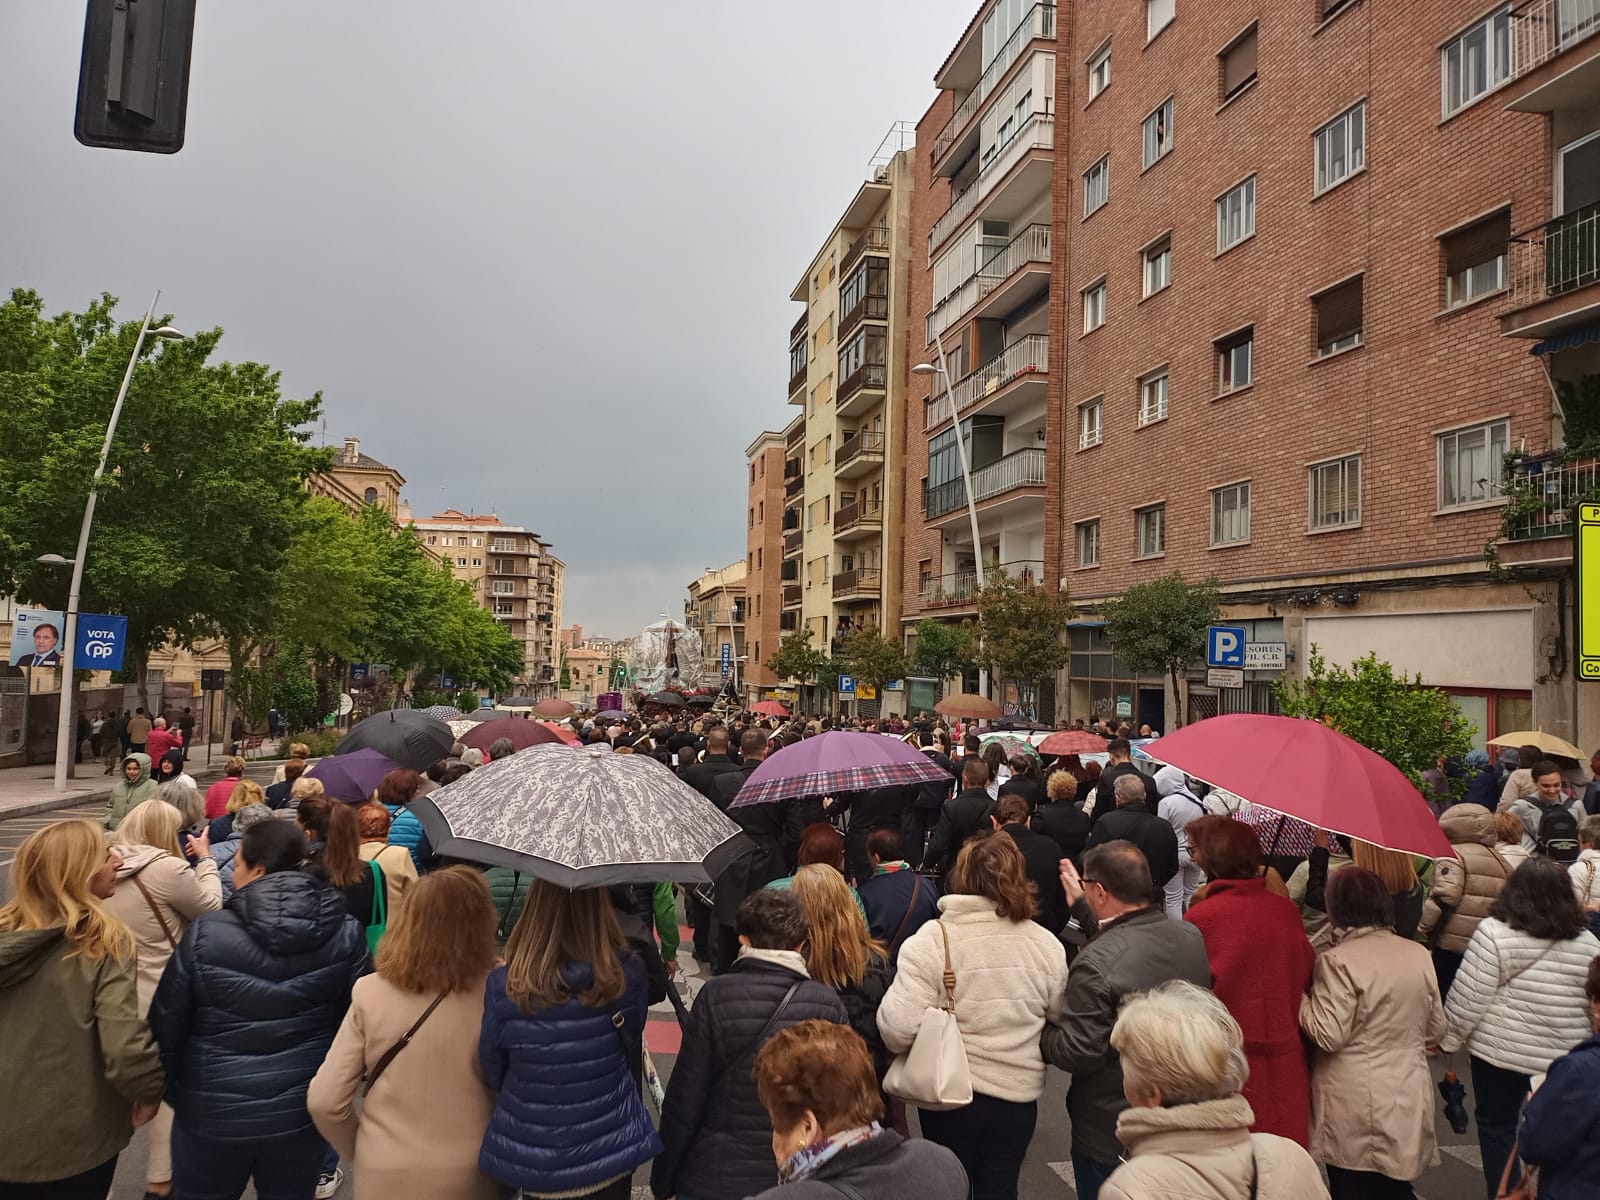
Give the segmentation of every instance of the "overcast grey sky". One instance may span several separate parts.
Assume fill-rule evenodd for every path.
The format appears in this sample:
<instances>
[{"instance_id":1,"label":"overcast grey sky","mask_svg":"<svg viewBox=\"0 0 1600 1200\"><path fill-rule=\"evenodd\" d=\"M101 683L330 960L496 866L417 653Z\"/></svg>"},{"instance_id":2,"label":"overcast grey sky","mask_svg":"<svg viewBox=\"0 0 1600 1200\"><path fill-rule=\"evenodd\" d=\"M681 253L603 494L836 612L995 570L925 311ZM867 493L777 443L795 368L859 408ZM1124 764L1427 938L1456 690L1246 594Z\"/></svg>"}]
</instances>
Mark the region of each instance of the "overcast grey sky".
<instances>
[{"instance_id":1,"label":"overcast grey sky","mask_svg":"<svg viewBox=\"0 0 1600 1200\"><path fill-rule=\"evenodd\" d=\"M685 584L703 568L737 560L745 551L743 449L762 428L785 424L790 291L867 171L867 161L895 119L916 120L935 96L931 77L977 8L977 0L694 0L596 3L376 0L199 0L185 148L173 157L81 148L71 136L83 17L82 0L0 0L0 107L4 112L0 287L34 286L54 312L110 290L135 319L157 286L180 328L225 327L224 357L265 361L282 370L287 395L324 391L328 441L358 434L365 450L402 470L414 510L488 510L545 534L568 565L564 621L618 636L681 606Z\"/></svg>"}]
</instances>

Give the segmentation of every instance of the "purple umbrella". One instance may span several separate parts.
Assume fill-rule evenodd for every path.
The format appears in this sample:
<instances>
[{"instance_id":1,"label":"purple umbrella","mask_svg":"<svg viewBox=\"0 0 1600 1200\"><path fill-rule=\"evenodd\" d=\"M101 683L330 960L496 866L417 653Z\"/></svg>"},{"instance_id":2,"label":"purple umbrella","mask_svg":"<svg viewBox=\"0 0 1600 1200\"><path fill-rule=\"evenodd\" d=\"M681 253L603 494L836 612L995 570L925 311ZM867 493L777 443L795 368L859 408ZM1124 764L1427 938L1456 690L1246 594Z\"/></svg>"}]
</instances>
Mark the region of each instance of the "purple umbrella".
<instances>
[{"instance_id":1,"label":"purple umbrella","mask_svg":"<svg viewBox=\"0 0 1600 1200\"><path fill-rule=\"evenodd\" d=\"M304 773L321 782L327 796L351 803L360 803L366 800L389 772L404 769L401 764L372 749L361 749L344 754L321 758Z\"/></svg>"},{"instance_id":2,"label":"purple umbrella","mask_svg":"<svg viewBox=\"0 0 1600 1200\"><path fill-rule=\"evenodd\" d=\"M949 781L950 775L921 752L895 737L875 734L837 731L806 739L770 755L754 772L729 806L734 807L775 802L790 798L862 791L874 788Z\"/></svg>"}]
</instances>

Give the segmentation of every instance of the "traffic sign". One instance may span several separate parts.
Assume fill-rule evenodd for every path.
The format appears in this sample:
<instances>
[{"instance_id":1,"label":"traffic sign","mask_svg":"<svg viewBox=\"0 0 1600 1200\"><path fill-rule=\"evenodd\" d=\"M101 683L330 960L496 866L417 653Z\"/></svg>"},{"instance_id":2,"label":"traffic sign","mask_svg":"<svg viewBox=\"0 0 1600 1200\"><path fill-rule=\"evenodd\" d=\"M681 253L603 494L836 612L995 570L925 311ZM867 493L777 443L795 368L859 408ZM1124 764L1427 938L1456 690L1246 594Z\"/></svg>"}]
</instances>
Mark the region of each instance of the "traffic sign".
<instances>
[{"instance_id":1,"label":"traffic sign","mask_svg":"<svg viewBox=\"0 0 1600 1200\"><path fill-rule=\"evenodd\" d=\"M354 704L353 698L347 693L342 693L338 703L338 714L341 716L347 715L353 710Z\"/></svg>"},{"instance_id":2,"label":"traffic sign","mask_svg":"<svg viewBox=\"0 0 1600 1200\"><path fill-rule=\"evenodd\" d=\"M854 695L856 691L856 681L854 676L841 674L838 678L838 692L842 695Z\"/></svg>"},{"instance_id":3,"label":"traffic sign","mask_svg":"<svg viewBox=\"0 0 1600 1200\"><path fill-rule=\"evenodd\" d=\"M1218 625L1208 627L1207 644L1207 665L1211 667L1243 668L1245 664L1246 631L1244 627L1222 626Z\"/></svg>"},{"instance_id":4,"label":"traffic sign","mask_svg":"<svg viewBox=\"0 0 1600 1200\"><path fill-rule=\"evenodd\" d=\"M1210 668L1207 672L1206 681L1208 686L1216 688L1242 688L1244 684L1244 673L1242 669Z\"/></svg>"},{"instance_id":5,"label":"traffic sign","mask_svg":"<svg viewBox=\"0 0 1600 1200\"><path fill-rule=\"evenodd\" d=\"M720 668L721 674L725 680L731 674L732 664L732 643L721 643Z\"/></svg>"},{"instance_id":6,"label":"traffic sign","mask_svg":"<svg viewBox=\"0 0 1600 1200\"><path fill-rule=\"evenodd\" d=\"M1576 553L1578 586L1575 606L1577 613L1577 678L1584 680L1600 680L1600 504L1586 503L1578 505L1577 516Z\"/></svg>"},{"instance_id":7,"label":"traffic sign","mask_svg":"<svg viewBox=\"0 0 1600 1200\"><path fill-rule=\"evenodd\" d=\"M1256 643L1252 642L1245 645L1245 670L1284 670L1287 666L1287 644L1283 642L1274 642Z\"/></svg>"}]
</instances>

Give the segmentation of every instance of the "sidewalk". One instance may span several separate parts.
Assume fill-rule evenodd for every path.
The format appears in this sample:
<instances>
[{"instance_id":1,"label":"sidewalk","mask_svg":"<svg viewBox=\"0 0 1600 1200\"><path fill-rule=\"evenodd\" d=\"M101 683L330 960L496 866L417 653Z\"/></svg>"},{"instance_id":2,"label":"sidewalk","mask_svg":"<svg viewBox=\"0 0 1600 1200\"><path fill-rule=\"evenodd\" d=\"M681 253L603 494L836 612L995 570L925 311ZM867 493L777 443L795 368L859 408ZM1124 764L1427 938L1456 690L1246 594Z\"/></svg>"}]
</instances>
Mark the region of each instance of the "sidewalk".
<instances>
[{"instance_id":1,"label":"sidewalk","mask_svg":"<svg viewBox=\"0 0 1600 1200\"><path fill-rule=\"evenodd\" d=\"M0 769L0 820L75 806L86 802L107 800L116 776L104 774L103 763L87 761L74 766L74 777L67 779L67 791L58 794L54 789L54 765L48 764ZM204 789L207 784L221 777L226 756L218 745L213 747L211 767L207 769L204 746L198 747L188 765L188 771ZM279 760L258 757L251 760L246 776L262 783L271 776Z\"/></svg>"}]
</instances>

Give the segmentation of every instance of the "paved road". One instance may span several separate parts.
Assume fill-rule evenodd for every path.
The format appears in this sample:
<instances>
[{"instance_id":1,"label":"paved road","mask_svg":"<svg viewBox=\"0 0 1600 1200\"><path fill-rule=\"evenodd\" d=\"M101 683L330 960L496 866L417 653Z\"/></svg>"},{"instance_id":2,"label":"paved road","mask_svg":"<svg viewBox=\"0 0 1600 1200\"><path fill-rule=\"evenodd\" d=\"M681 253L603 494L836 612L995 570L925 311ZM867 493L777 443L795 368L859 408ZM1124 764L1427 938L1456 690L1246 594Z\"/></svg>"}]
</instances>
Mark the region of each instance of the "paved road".
<instances>
[{"instance_id":1,"label":"paved road","mask_svg":"<svg viewBox=\"0 0 1600 1200\"><path fill-rule=\"evenodd\" d=\"M1064 1106L1067 1079L1060 1071L1049 1070L1045 1095L1040 1099L1038 1124L1023 1171L1020 1192L1023 1196L1076 1200L1069 1157L1070 1129ZM1416 1182L1419 1200L1457 1200L1482 1194L1483 1185L1474 1129L1463 1136L1454 1134L1436 1109L1442 1162ZM8 870L17 844L37 827L72 816L98 816L103 807L97 803L30 817L0 819L0 896L9 893ZM121 1158L110 1200L140 1200L143 1194L144 1137L141 1131ZM653 1010L650 1035L653 1056L663 1077L669 1078L678 1043L676 1023L669 1005L663 1004ZM690 1004L703 981L702 969L687 958L689 941L686 936L683 951L686 964L685 990ZM649 1200L646 1170L636 1178L635 1200ZM348 1179L338 1195L346 1199L354 1194ZM1443 1077L1443 1064L1435 1065L1435 1078ZM1457 1070L1466 1077L1464 1057ZM1468 1109L1472 1104L1468 1079Z\"/></svg>"}]
</instances>

